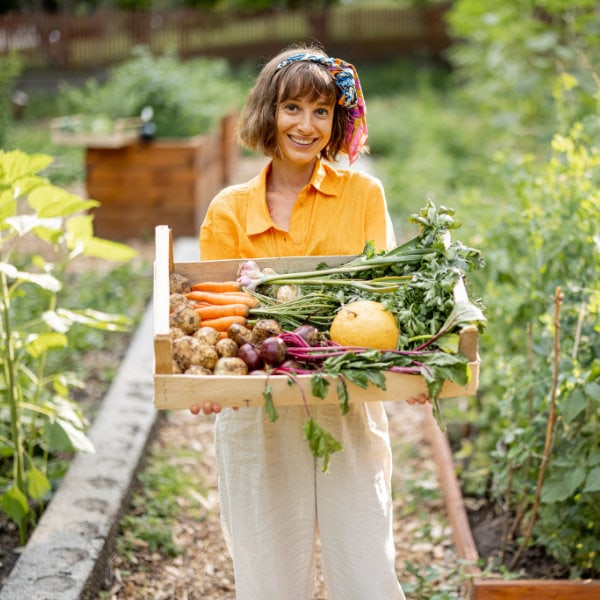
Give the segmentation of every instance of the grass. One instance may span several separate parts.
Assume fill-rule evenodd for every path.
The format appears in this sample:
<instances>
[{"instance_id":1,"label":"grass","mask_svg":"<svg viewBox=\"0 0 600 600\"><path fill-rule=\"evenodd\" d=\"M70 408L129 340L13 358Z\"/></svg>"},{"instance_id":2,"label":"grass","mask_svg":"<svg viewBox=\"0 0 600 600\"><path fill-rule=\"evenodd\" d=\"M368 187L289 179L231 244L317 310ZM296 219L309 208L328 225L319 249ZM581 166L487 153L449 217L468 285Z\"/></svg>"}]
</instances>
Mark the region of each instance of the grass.
<instances>
[{"instance_id":1,"label":"grass","mask_svg":"<svg viewBox=\"0 0 600 600\"><path fill-rule=\"evenodd\" d=\"M123 533L117 540L117 553L130 562L141 542L151 551L172 557L179 555L184 550L176 544L173 538L173 527L184 508L188 516L200 520L201 514L201 504L197 497L203 491L203 477L199 469L194 467L198 460L197 452L188 449L165 446L151 452L145 469L139 473L128 513L122 520L120 525Z\"/></svg>"}]
</instances>

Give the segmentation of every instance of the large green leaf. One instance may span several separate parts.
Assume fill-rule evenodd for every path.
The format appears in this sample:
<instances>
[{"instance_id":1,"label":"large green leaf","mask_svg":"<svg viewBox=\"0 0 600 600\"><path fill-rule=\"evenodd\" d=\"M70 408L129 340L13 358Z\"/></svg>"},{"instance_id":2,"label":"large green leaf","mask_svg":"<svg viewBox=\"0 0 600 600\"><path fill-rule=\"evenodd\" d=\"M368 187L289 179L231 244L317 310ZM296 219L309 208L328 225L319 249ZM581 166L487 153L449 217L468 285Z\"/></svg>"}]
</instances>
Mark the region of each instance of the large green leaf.
<instances>
[{"instance_id":1,"label":"large green leaf","mask_svg":"<svg viewBox=\"0 0 600 600\"><path fill-rule=\"evenodd\" d=\"M585 492L600 492L600 467L596 467L591 469L587 477L586 484L583 490Z\"/></svg>"},{"instance_id":2,"label":"large green leaf","mask_svg":"<svg viewBox=\"0 0 600 600\"><path fill-rule=\"evenodd\" d=\"M37 154L29 155L19 150L14 150L8 152L0 151L0 186L9 185L14 185L21 180L27 177L30 177L42 171L55 160L50 156L43 154Z\"/></svg>"},{"instance_id":3,"label":"large green leaf","mask_svg":"<svg viewBox=\"0 0 600 600\"><path fill-rule=\"evenodd\" d=\"M98 201L92 200L85 200L75 194L51 184L38 187L30 192L28 199L29 204L37 213L42 218L63 217L67 217L100 205Z\"/></svg>"},{"instance_id":4,"label":"large green leaf","mask_svg":"<svg viewBox=\"0 0 600 600\"><path fill-rule=\"evenodd\" d=\"M93 453L95 450L93 445L87 436L84 431L74 426L71 422L59 419L51 420L46 422L44 430L44 436L48 444L50 450L54 452L71 452L75 451Z\"/></svg>"},{"instance_id":5,"label":"large green leaf","mask_svg":"<svg viewBox=\"0 0 600 600\"><path fill-rule=\"evenodd\" d=\"M576 467L571 469L558 470L544 482L542 489L542 502L549 503L561 502L566 500L574 495L579 487L585 479L586 473L584 467Z\"/></svg>"},{"instance_id":6,"label":"large green leaf","mask_svg":"<svg viewBox=\"0 0 600 600\"><path fill-rule=\"evenodd\" d=\"M77 215L68 219L65 226L67 233L67 245L74 255L81 253L87 256L102 258L111 261L127 262L137 255L137 251L125 244L104 239L94 236L93 231L93 216L89 215Z\"/></svg>"},{"instance_id":7,"label":"large green leaf","mask_svg":"<svg viewBox=\"0 0 600 600\"><path fill-rule=\"evenodd\" d=\"M29 497L35 500L41 500L46 493L52 488L49 481L45 474L36 468L31 468L26 474L26 486Z\"/></svg>"},{"instance_id":8,"label":"large green leaf","mask_svg":"<svg viewBox=\"0 0 600 600\"><path fill-rule=\"evenodd\" d=\"M12 280L20 280L20 281L33 283L50 292L57 293L62 287L62 283L53 276L47 273L32 273L20 271L13 265L9 263L0 262L0 272L5 273L8 278Z\"/></svg>"},{"instance_id":9,"label":"large green leaf","mask_svg":"<svg viewBox=\"0 0 600 600\"><path fill-rule=\"evenodd\" d=\"M68 347L68 339L64 334L57 332L45 332L47 333L35 334L28 336L26 349L30 356L36 358L45 352L53 348Z\"/></svg>"},{"instance_id":10,"label":"large green leaf","mask_svg":"<svg viewBox=\"0 0 600 600\"><path fill-rule=\"evenodd\" d=\"M73 310L59 309L54 313L47 311L43 316L45 321L57 323L51 319L55 318L63 322L63 326L70 327L71 324L77 323L98 329L110 331L127 331L131 324L131 320L126 316L122 314L112 314L90 309Z\"/></svg>"},{"instance_id":11,"label":"large green leaf","mask_svg":"<svg viewBox=\"0 0 600 600\"><path fill-rule=\"evenodd\" d=\"M17 487L13 486L8 489L0 498L0 502L4 511L9 517L13 521L18 524L22 523L29 511L27 500L25 496Z\"/></svg>"}]
</instances>

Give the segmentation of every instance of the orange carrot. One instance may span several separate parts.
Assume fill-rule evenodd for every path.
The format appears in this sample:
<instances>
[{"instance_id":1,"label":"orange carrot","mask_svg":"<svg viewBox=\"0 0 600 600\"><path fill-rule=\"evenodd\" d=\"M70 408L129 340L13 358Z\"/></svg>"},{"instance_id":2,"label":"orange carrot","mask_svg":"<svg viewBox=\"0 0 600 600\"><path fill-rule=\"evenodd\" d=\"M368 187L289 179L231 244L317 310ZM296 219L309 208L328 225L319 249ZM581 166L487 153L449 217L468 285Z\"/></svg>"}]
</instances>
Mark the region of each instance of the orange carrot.
<instances>
[{"instance_id":1,"label":"orange carrot","mask_svg":"<svg viewBox=\"0 0 600 600\"><path fill-rule=\"evenodd\" d=\"M190 288L194 291L210 292L214 293L227 292L241 292L241 284L235 281L218 282L214 281L205 281L193 284Z\"/></svg>"},{"instance_id":2,"label":"orange carrot","mask_svg":"<svg viewBox=\"0 0 600 600\"><path fill-rule=\"evenodd\" d=\"M202 320L202 326L211 327L220 332L225 332L233 324L246 324L246 318L239 316L226 316L213 319Z\"/></svg>"},{"instance_id":3,"label":"orange carrot","mask_svg":"<svg viewBox=\"0 0 600 600\"><path fill-rule=\"evenodd\" d=\"M206 302L211 304L220 305L243 303L252 308L258 306L258 300L243 292L226 292L218 293L198 291L191 291L186 294L187 298L196 302Z\"/></svg>"},{"instance_id":4,"label":"orange carrot","mask_svg":"<svg viewBox=\"0 0 600 600\"><path fill-rule=\"evenodd\" d=\"M217 305L208 305L195 308L196 312L199 314L203 321L222 317L233 316L237 316L248 317L249 311L249 307L245 304L235 303L237 304Z\"/></svg>"}]
</instances>

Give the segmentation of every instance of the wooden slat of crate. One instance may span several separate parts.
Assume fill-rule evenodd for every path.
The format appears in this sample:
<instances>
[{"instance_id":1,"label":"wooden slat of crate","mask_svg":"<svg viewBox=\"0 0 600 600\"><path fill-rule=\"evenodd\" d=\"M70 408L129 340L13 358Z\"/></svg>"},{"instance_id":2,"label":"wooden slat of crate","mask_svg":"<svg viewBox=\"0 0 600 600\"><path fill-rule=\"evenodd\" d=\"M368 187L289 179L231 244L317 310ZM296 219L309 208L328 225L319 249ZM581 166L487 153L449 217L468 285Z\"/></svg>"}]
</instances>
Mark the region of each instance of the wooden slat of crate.
<instances>
[{"instance_id":1,"label":"wooden slat of crate","mask_svg":"<svg viewBox=\"0 0 600 600\"><path fill-rule=\"evenodd\" d=\"M288 377L283 375L269 376L208 376L172 374L172 349L169 333L169 274L175 270L193 281L234 279L242 260L229 260L194 262L173 262L171 229L167 226L158 226L156 230L156 255L154 277L154 341L155 359L154 372L155 398L154 402L157 409L185 409L208 400L218 402L223 406L260 406L264 404L263 394L267 380L271 387L275 404L280 406L302 404L303 396L297 386L290 386ZM387 373L386 378L386 391L370 384L366 390L349 383L350 402L358 402L382 400L404 400L426 392L426 384L421 376ZM460 350L470 361L471 380L464 388L448 380L442 388L441 397L472 395L477 391L479 377L478 336L477 327L467 327L460 333ZM332 256L328 257L294 257L255 259L261 267L268 266L281 273L311 269L321 262L334 266L351 260L351 256ZM334 378L329 378L331 383L327 397L323 400L312 396L310 385L310 376L299 376L298 381L308 404L338 403ZM456 293L461 294L466 293L461 285Z\"/></svg>"}]
</instances>

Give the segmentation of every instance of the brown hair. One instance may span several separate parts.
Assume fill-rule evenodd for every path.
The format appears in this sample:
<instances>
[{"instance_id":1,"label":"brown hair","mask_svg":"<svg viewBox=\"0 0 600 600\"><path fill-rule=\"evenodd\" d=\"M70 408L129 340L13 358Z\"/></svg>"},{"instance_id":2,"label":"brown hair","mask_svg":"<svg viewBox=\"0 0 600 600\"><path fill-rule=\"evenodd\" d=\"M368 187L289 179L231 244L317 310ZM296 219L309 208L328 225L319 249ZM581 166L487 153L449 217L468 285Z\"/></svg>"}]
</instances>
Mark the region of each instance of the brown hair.
<instances>
[{"instance_id":1,"label":"brown hair","mask_svg":"<svg viewBox=\"0 0 600 600\"><path fill-rule=\"evenodd\" d=\"M276 137L276 113L278 104L288 99L307 98L312 101L319 97L323 97L334 103L334 114L331 139L322 152L323 158L330 160L336 158L339 153L347 151L346 134L350 117L349 110L337 104L338 90L333 76L326 66L310 61L299 61L291 63L279 70L278 66L281 61L300 52L326 55L320 47L311 47L303 45L295 45L283 51L266 63L258 76L254 85L249 94L239 120L238 135L239 142L248 149L259 151L268 156L276 156L278 152Z\"/></svg>"}]
</instances>

